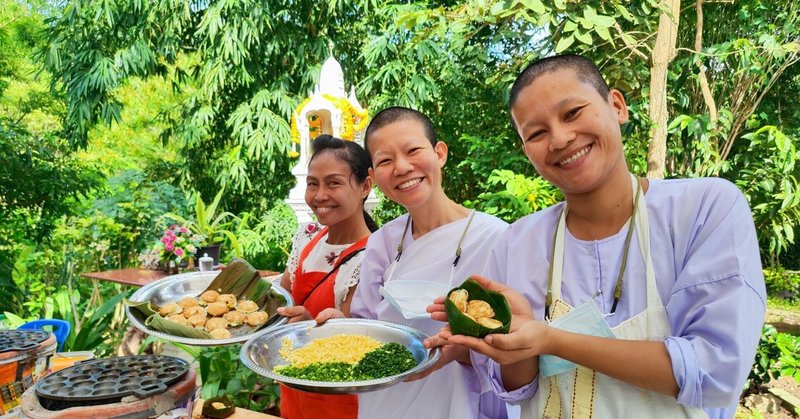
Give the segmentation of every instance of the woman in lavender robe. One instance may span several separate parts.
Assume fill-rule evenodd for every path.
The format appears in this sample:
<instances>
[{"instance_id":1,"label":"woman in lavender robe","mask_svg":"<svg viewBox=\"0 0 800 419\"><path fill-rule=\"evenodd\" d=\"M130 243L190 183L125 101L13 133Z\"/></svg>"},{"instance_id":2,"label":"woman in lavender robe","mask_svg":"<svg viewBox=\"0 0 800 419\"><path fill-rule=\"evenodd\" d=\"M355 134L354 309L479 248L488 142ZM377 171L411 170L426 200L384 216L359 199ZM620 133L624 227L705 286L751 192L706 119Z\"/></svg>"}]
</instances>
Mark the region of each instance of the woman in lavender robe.
<instances>
[{"instance_id":1,"label":"woman in lavender robe","mask_svg":"<svg viewBox=\"0 0 800 419\"><path fill-rule=\"evenodd\" d=\"M488 278L479 279L484 286L506 294L514 312L511 333L479 339L452 335L446 330L426 344L461 344L491 358L488 373L494 390L509 403L522 404L522 417L697 417L732 418L745 380L751 368L764 317L766 297L755 229L746 198L732 183L721 179L662 180L641 178L631 175L623 152L620 125L626 122L629 114L621 92L610 90L594 64L580 56L558 56L541 60L525 68L512 87L510 101L512 121L523 142L524 151L540 175L562 190L567 201L524 218L511 225L499 240L487 265ZM440 303L431 308L435 319L447 318Z\"/></svg>"}]
</instances>

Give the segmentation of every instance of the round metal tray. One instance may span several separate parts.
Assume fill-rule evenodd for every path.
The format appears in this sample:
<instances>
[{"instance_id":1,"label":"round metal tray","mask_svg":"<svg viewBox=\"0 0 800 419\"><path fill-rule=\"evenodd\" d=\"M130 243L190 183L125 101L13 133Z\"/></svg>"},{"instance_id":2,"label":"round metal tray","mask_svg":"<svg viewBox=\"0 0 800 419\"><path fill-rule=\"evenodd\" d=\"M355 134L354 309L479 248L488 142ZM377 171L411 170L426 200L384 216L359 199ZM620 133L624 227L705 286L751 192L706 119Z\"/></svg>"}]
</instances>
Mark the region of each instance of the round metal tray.
<instances>
[{"instance_id":1,"label":"round metal tray","mask_svg":"<svg viewBox=\"0 0 800 419\"><path fill-rule=\"evenodd\" d=\"M398 324L376 320L358 319L332 319L319 326L313 321L298 322L260 333L245 343L240 353L240 358L246 366L261 375L282 383L289 387L310 392L330 394L346 394L368 392L391 386L402 381L407 377L424 371L432 366L441 356L440 350L436 348L429 350L423 347L423 342L427 335L416 329ZM343 382L321 382L287 377L273 371L275 366L289 364L279 353L284 338L290 338L294 348L303 347L316 339L340 334L351 334L368 336L385 343L396 342L405 346L412 354L419 365L403 373L374 380Z\"/></svg>"},{"instance_id":2,"label":"round metal tray","mask_svg":"<svg viewBox=\"0 0 800 419\"><path fill-rule=\"evenodd\" d=\"M169 302L176 302L186 297L195 297L202 293L211 283L219 271L212 272L195 272L173 275L147 284L138 290L130 298L131 302L149 301L160 306ZM280 316L272 323L258 330L237 335L235 329L231 329L232 337L225 339L200 339L176 336L149 328L131 312L132 307L126 307L126 314L132 325L138 329L150 335L170 341L189 345L206 346L217 346L243 342L262 332L287 323L287 318ZM294 305L291 294L274 281L271 288L285 298L288 306Z\"/></svg>"}]
</instances>

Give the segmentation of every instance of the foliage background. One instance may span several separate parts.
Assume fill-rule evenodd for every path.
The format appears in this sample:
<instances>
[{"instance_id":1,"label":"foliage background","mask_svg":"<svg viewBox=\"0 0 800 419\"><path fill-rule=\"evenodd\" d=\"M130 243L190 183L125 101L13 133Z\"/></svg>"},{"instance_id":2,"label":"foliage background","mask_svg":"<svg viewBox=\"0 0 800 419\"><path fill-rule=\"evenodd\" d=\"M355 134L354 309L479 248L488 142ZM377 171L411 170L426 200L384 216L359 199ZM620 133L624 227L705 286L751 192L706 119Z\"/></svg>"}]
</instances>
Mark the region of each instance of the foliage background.
<instances>
[{"instance_id":1,"label":"foliage background","mask_svg":"<svg viewBox=\"0 0 800 419\"><path fill-rule=\"evenodd\" d=\"M529 0L405 1L345 0L274 2L239 0L145 2L136 0L74 0L70 1L0 0L0 144L5 152L0 155L0 294L0 312L7 313L9 325L40 316L70 319L74 327L68 349L95 348L101 355L113 351L126 325L116 300L129 291L108 283L93 283L79 277L82 272L138 265L136 257L157 239L168 212L191 218L195 196L208 203L224 188L220 210L235 214L223 259L241 255L260 269L283 270L296 220L283 201L294 182L290 170L288 119L295 106L312 92L321 64L331 52L343 65L347 86L354 86L360 101L373 112L389 105L408 105L431 115L439 136L451 149L443 185L453 199L511 221L562 199L556 190L537 176L521 152L505 106L512 78L533 58L564 52L578 52L596 61L612 87L620 88L629 104L631 121L623 127L626 155L633 171L643 175L651 162L651 75L660 18L671 1ZM798 150L800 111L795 102L800 92L800 6L792 0L683 3L671 20L677 23L676 51L667 68L667 88L663 93L669 112L663 177L722 176L737 184L749 199L758 230L764 264L779 272L770 291L799 295L800 247L794 238L800 217ZM383 199L374 216L381 223L402 213L398 206ZM89 340L89 329L106 331Z\"/></svg>"}]
</instances>

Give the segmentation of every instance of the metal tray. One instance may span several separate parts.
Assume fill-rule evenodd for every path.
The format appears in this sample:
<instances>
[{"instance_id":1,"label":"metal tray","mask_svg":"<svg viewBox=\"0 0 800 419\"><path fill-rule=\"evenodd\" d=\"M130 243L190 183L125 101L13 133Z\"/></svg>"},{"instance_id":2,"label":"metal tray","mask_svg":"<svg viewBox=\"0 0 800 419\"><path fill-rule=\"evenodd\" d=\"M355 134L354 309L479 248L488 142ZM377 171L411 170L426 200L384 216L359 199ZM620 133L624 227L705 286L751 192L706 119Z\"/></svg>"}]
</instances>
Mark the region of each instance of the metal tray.
<instances>
[{"instance_id":1,"label":"metal tray","mask_svg":"<svg viewBox=\"0 0 800 419\"><path fill-rule=\"evenodd\" d=\"M422 372L431 367L442 355L438 348L429 350L423 347L423 340L429 336L416 329L398 324L376 320L360 319L332 319L319 326L313 321L299 322L262 332L245 343L240 353L240 358L247 367L261 375L282 383L286 386L309 392L332 394L345 394L369 392L391 386L402 381L408 376ZM351 334L368 336L385 343L396 342L405 346L413 355L418 365L410 370L396 375L373 380L346 382L321 382L287 377L273 371L275 366L288 364L279 353L282 346L282 340L287 337L291 339L294 348L305 346L315 339L332 336L338 334Z\"/></svg>"},{"instance_id":2,"label":"metal tray","mask_svg":"<svg viewBox=\"0 0 800 419\"><path fill-rule=\"evenodd\" d=\"M147 284L138 290L130 297L130 301L150 301L159 306L169 302L176 302L186 297L196 297L206 289L217 275L219 271L211 272L195 272L173 275ZM225 339L200 339L176 336L148 328L143 322L133 314L130 307L126 307L126 314L132 325L138 329L150 335L173 342L199 346L217 346L244 342L259 333L287 323L288 319L280 315L276 320L260 329L253 331L248 331L244 329L238 330L244 333L236 335L237 329L231 329L232 337ZM294 304L291 294L274 281L271 288L285 298L289 307Z\"/></svg>"}]
</instances>

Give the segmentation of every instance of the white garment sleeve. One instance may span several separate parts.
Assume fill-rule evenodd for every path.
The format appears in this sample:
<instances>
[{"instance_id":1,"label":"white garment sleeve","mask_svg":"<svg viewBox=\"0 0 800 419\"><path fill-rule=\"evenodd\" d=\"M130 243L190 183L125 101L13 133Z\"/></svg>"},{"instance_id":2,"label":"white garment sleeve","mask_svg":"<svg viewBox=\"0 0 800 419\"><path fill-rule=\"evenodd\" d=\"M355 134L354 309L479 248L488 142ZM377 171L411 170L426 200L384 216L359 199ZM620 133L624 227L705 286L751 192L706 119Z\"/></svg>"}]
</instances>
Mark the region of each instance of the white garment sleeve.
<instances>
[{"instance_id":1,"label":"white garment sleeve","mask_svg":"<svg viewBox=\"0 0 800 419\"><path fill-rule=\"evenodd\" d=\"M341 265L335 279L334 288L334 300L336 308L340 309L351 287L355 286L359 283L362 262L363 262L366 250L360 252L345 263Z\"/></svg>"},{"instance_id":2,"label":"white garment sleeve","mask_svg":"<svg viewBox=\"0 0 800 419\"><path fill-rule=\"evenodd\" d=\"M295 278L295 273L297 269L301 252L314 236L316 234L320 231L321 226L315 222L300 225L291 240L291 249L288 261L287 262L287 268L289 275L290 284L293 285ZM311 224L316 227L313 231L309 232Z\"/></svg>"}]
</instances>

